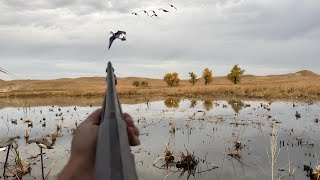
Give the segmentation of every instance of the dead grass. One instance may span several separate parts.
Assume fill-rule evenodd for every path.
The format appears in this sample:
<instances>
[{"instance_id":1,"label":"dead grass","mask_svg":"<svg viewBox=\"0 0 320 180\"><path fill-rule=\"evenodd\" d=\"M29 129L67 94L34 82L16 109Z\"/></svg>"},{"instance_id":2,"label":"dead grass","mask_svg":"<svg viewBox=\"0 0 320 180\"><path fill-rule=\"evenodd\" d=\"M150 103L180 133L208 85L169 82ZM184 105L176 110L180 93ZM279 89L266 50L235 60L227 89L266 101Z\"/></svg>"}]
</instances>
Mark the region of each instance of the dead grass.
<instances>
[{"instance_id":1,"label":"dead grass","mask_svg":"<svg viewBox=\"0 0 320 180\"><path fill-rule=\"evenodd\" d=\"M245 76L240 85L233 85L224 77L219 77L215 78L213 84L207 86L203 85L203 78L195 86L191 86L187 80L182 80L178 87L170 87L166 86L165 82L159 79L135 78L125 78L119 79L118 91L119 97L132 97L172 96L190 98L196 98L205 96L216 97L228 97L251 98L276 99L295 99L320 100L320 76L306 71L286 75L264 76ZM42 81L38 80L8 81L4 81L0 82L0 98L17 97L48 97L52 96L77 97L103 97L105 90L105 78L95 77L90 78L64 79ZM143 80L149 82L149 87L137 88L132 86L132 82L136 80ZM5 91L7 89L11 90Z\"/></svg>"}]
</instances>

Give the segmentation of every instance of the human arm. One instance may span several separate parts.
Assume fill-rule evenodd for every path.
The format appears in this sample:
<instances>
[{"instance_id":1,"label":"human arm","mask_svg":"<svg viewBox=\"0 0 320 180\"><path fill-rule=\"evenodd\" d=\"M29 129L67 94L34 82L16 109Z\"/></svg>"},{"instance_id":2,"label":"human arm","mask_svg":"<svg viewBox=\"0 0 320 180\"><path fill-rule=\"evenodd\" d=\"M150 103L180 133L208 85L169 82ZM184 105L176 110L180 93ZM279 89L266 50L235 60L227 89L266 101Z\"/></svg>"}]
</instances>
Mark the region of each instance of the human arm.
<instances>
[{"instance_id":1,"label":"human arm","mask_svg":"<svg viewBox=\"0 0 320 180\"><path fill-rule=\"evenodd\" d=\"M99 127L99 123L101 116L103 110L99 109L94 112L83 122L80 125L77 129L72 141L71 148L71 155L69 160L67 164L58 177L58 180L69 180L78 179L82 180L90 179L94 179L96 147L97 140ZM139 135L139 130L134 124L133 120L129 114L125 113L124 115L124 119L127 125L127 129L129 140L130 145L135 146L140 144Z\"/></svg>"}]
</instances>

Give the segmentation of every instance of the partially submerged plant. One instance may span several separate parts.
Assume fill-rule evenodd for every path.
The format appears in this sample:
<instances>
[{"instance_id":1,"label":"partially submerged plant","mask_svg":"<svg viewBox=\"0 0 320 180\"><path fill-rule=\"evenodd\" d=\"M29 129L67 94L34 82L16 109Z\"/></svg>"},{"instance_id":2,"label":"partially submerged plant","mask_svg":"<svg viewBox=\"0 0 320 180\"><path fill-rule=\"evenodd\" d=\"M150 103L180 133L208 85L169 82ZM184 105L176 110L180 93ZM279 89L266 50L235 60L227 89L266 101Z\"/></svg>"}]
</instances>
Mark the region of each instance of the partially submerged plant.
<instances>
[{"instance_id":1,"label":"partially submerged plant","mask_svg":"<svg viewBox=\"0 0 320 180\"><path fill-rule=\"evenodd\" d=\"M27 144L28 142L30 137L28 129L26 129L25 136L24 137Z\"/></svg>"},{"instance_id":2,"label":"partially submerged plant","mask_svg":"<svg viewBox=\"0 0 320 180\"><path fill-rule=\"evenodd\" d=\"M52 132L51 137L52 145L54 145L57 139L58 133L57 131L53 133Z\"/></svg>"},{"instance_id":3,"label":"partially submerged plant","mask_svg":"<svg viewBox=\"0 0 320 180\"><path fill-rule=\"evenodd\" d=\"M281 152L277 150L277 139L276 124L273 122L271 126L272 130L272 131L270 135L270 153L267 149L267 153L270 165L271 165L271 175L272 175L271 179L274 180L275 176L275 167L279 153Z\"/></svg>"},{"instance_id":4,"label":"partially submerged plant","mask_svg":"<svg viewBox=\"0 0 320 180\"><path fill-rule=\"evenodd\" d=\"M312 180L319 180L320 178L320 165L316 166L316 167L314 170L311 166L307 165L304 165L304 171L307 172L307 177L311 178L309 179Z\"/></svg>"},{"instance_id":5,"label":"partially submerged plant","mask_svg":"<svg viewBox=\"0 0 320 180\"><path fill-rule=\"evenodd\" d=\"M247 146L245 144L240 141L235 141L234 143L236 151L237 150L241 150L245 148Z\"/></svg>"},{"instance_id":6,"label":"partially submerged plant","mask_svg":"<svg viewBox=\"0 0 320 180\"><path fill-rule=\"evenodd\" d=\"M194 154L195 153L191 154L190 154L188 150L186 148L186 154L185 154L182 152L180 152L181 156L181 160L176 163L176 167L179 168L184 168L182 169L190 171L196 169L197 164L198 166L199 160L197 160Z\"/></svg>"},{"instance_id":7,"label":"partially submerged plant","mask_svg":"<svg viewBox=\"0 0 320 180\"><path fill-rule=\"evenodd\" d=\"M56 124L56 131L59 132L60 132L62 128L61 124Z\"/></svg>"},{"instance_id":8,"label":"partially submerged plant","mask_svg":"<svg viewBox=\"0 0 320 180\"><path fill-rule=\"evenodd\" d=\"M18 150L19 146L17 142L15 141L13 146L14 160L15 164L12 166L6 168L6 171L10 173L17 179L22 179L23 176L27 174L31 171L31 167L29 162L23 161Z\"/></svg>"},{"instance_id":9,"label":"partially submerged plant","mask_svg":"<svg viewBox=\"0 0 320 180\"><path fill-rule=\"evenodd\" d=\"M169 132L173 134L175 134L176 128L175 124L170 122L170 124L169 122L170 128Z\"/></svg>"},{"instance_id":10,"label":"partially submerged plant","mask_svg":"<svg viewBox=\"0 0 320 180\"><path fill-rule=\"evenodd\" d=\"M173 154L173 150L172 152L169 145L169 143L166 143L165 150L165 161L168 165L168 163L172 163L173 162L175 158Z\"/></svg>"},{"instance_id":11,"label":"partially submerged plant","mask_svg":"<svg viewBox=\"0 0 320 180\"><path fill-rule=\"evenodd\" d=\"M206 159L201 159L197 157L196 157L193 152L192 155L186 148L186 153L182 152L180 152L180 156L174 156L173 152L170 148L169 143L166 143L165 150L165 157L159 157L154 161L153 166L166 171L167 174L165 178L166 178L172 173L180 173L179 178L182 177L187 171L187 178L188 180L191 175L195 176L196 173L200 173L210 171L214 169L218 168L218 166L216 166L212 163L207 162ZM207 166L208 169L196 172L198 165L200 161L198 160L202 160L204 164L206 162ZM157 166L156 164L158 160L164 160L164 163L160 165L162 166ZM209 168L208 164L212 166L213 167ZM177 170L173 169L177 167Z\"/></svg>"},{"instance_id":12,"label":"partially submerged plant","mask_svg":"<svg viewBox=\"0 0 320 180\"><path fill-rule=\"evenodd\" d=\"M315 171L314 169L313 174L317 180L319 180L320 178L320 165L318 165L317 167L316 165Z\"/></svg>"},{"instance_id":13,"label":"partially submerged plant","mask_svg":"<svg viewBox=\"0 0 320 180\"><path fill-rule=\"evenodd\" d=\"M226 154L234 158L240 159L242 157L241 153L242 155L242 151L246 146L246 145L240 141L238 141L238 140L234 142L234 146L235 150L229 153Z\"/></svg>"}]
</instances>

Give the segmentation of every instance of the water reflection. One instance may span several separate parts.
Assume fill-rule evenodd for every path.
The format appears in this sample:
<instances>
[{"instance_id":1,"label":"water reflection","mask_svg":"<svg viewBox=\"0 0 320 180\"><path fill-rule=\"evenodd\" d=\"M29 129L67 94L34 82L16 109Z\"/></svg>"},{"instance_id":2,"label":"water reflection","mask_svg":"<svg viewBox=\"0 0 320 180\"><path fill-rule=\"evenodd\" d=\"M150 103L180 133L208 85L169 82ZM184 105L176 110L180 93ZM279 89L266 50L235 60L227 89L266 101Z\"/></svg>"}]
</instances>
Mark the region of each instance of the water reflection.
<instances>
[{"instance_id":1,"label":"water reflection","mask_svg":"<svg viewBox=\"0 0 320 180\"><path fill-rule=\"evenodd\" d=\"M236 111L237 115L244 107L245 105L242 101L238 100L229 100L228 102L229 106L230 104L231 106L235 113Z\"/></svg>"},{"instance_id":2,"label":"water reflection","mask_svg":"<svg viewBox=\"0 0 320 180\"><path fill-rule=\"evenodd\" d=\"M41 97L38 97L34 98L0 98L0 109L8 107L20 107L25 109L28 108L36 106L50 106L54 105L69 106L101 106L101 105L103 101L103 97L47 97L39 98ZM164 99L161 97L154 97L150 98L142 97L126 97L120 96L119 100L123 104L135 104L146 103L146 105L150 105L150 102L159 101Z\"/></svg>"},{"instance_id":3,"label":"water reflection","mask_svg":"<svg viewBox=\"0 0 320 180\"><path fill-rule=\"evenodd\" d=\"M210 111L213 107L213 102L211 101L204 101L203 103L203 107L204 107L206 111Z\"/></svg>"},{"instance_id":4,"label":"water reflection","mask_svg":"<svg viewBox=\"0 0 320 180\"><path fill-rule=\"evenodd\" d=\"M165 100L164 103L167 108L179 108L179 104L181 100L182 99L174 98L169 98Z\"/></svg>"},{"instance_id":5,"label":"water reflection","mask_svg":"<svg viewBox=\"0 0 320 180\"><path fill-rule=\"evenodd\" d=\"M271 105L264 101L241 101L237 100L221 101L216 101L204 99L192 100L184 100L177 98L162 99L158 100L152 99L146 101L150 104L149 109L144 98L137 104L131 104L135 99L127 100L122 106L123 110L130 113L140 130L141 146L133 147L132 151L135 156L136 166L140 180L152 179L157 180L165 179L172 180L180 178L184 180L191 176L190 179L205 180L214 179L227 180L237 180L241 179L254 180L258 177L262 179L271 179L271 169L268 158L268 151L270 151L270 138L276 135L278 139L276 149L278 159L274 166L275 174L283 177L289 173L288 165L290 161L291 169L296 167L295 179L308 180L302 168L305 162L309 163L314 169L318 164L315 152L319 152L320 136L319 123L320 103L315 103L311 105L299 103L292 107L292 102L275 102ZM16 102L0 110L0 138L10 135L18 135L23 138L18 141L20 156L27 162L33 162L31 175L27 175L25 179L39 179L41 175L40 157L37 157L39 149L35 144L26 145L23 137L32 139L43 136L55 141L54 151L45 150L44 154L46 171L54 164L49 179L54 179L65 165L70 155L70 145L73 133L76 127L95 109L99 107L101 103L98 98L96 105L92 99L82 99L78 106L76 101L70 103L63 100L48 101L50 105L45 105L39 100L39 105L29 100L22 100L27 104L33 104L27 108L22 108L22 104L17 98ZM182 152L188 151L199 160L196 172L185 171L184 176L179 176L185 169L181 162ZM158 157L164 157L164 146L169 142L171 146L175 164L170 168L163 167L161 162L157 162L156 167L152 165ZM0 150L0 165L5 161L5 153ZM302 115L298 121L295 116L296 110ZM275 133L271 128L274 123L278 124ZM11 168L15 161L13 157L9 157ZM175 137L170 133L170 129L175 129ZM10 101L2 99L0 103L5 102L10 103ZM220 168L212 170L214 164ZM249 105L244 113L239 113ZM41 126L45 121L46 127ZM239 114L235 116L233 110ZM0 167L0 173L4 169ZM205 108L206 113L202 113Z\"/></svg>"},{"instance_id":6,"label":"water reflection","mask_svg":"<svg viewBox=\"0 0 320 180\"><path fill-rule=\"evenodd\" d=\"M190 107L190 108L194 108L197 104L197 101L195 100L191 100Z\"/></svg>"}]
</instances>

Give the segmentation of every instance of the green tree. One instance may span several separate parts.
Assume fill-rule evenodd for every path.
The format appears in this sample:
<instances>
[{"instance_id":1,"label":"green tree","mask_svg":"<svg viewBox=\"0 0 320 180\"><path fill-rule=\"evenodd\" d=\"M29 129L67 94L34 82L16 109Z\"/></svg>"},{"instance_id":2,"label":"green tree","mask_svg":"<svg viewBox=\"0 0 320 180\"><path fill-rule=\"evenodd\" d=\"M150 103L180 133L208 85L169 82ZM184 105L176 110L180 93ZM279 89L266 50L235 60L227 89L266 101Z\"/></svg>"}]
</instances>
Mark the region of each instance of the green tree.
<instances>
[{"instance_id":1,"label":"green tree","mask_svg":"<svg viewBox=\"0 0 320 180\"><path fill-rule=\"evenodd\" d=\"M205 81L205 85L207 85L213 82L213 77L212 70L209 70L207 67L203 72L202 77L203 77Z\"/></svg>"},{"instance_id":2,"label":"green tree","mask_svg":"<svg viewBox=\"0 0 320 180\"><path fill-rule=\"evenodd\" d=\"M136 87L139 87L140 86L140 82L138 81L133 81L132 85Z\"/></svg>"},{"instance_id":3,"label":"green tree","mask_svg":"<svg viewBox=\"0 0 320 180\"><path fill-rule=\"evenodd\" d=\"M164 76L163 80L167 83L168 86L178 86L180 81L179 74L175 72L173 73L168 73Z\"/></svg>"},{"instance_id":4,"label":"green tree","mask_svg":"<svg viewBox=\"0 0 320 180\"><path fill-rule=\"evenodd\" d=\"M194 72L190 72L189 75L190 75L190 79L189 82L194 86L198 80L197 77L197 76Z\"/></svg>"},{"instance_id":5,"label":"green tree","mask_svg":"<svg viewBox=\"0 0 320 180\"><path fill-rule=\"evenodd\" d=\"M241 81L241 76L243 76L243 75L245 71L246 70L242 69L237 65L235 65L227 76L227 77L232 83L237 84Z\"/></svg>"}]
</instances>

